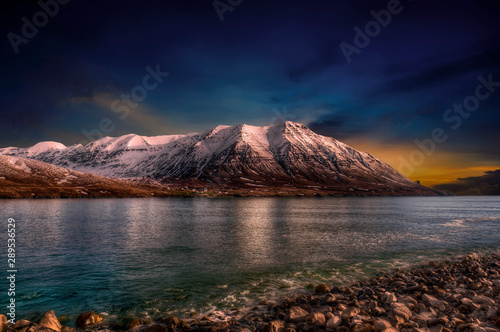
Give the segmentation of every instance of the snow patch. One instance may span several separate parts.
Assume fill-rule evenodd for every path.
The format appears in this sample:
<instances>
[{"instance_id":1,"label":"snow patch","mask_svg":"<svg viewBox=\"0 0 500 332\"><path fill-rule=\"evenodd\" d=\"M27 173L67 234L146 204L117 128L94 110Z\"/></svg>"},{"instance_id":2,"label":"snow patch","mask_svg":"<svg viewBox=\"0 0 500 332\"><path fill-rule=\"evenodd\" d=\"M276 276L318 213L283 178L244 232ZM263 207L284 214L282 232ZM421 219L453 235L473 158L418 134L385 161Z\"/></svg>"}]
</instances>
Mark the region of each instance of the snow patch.
<instances>
[{"instance_id":1,"label":"snow patch","mask_svg":"<svg viewBox=\"0 0 500 332\"><path fill-rule=\"evenodd\" d=\"M53 150L63 150L67 148L64 144L52 141L46 141L44 142L40 142L31 147L27 149L28 154L38 154Z\"/></svg>"},{"instance_id":2,"label":"snow patch","mask_svg":"<svg viewBox=\"0 0 500 332\"><path fill-rule=\"evenodd\" d=\"M143 139L151 145L165 145L170 143L180 138L184 137L184 135L164 135L160 136L150 137L142 136Z\"/></svg>"},{"instance_id":3,"label":"snow patch","mask_svg":"<svg viewBox=\"0 0 500 332\"><path fill-rule=\"evenodd\" d=\"M65 177L57 181L57 184L60 185L66 183L71 183L71 180L76 179L78 179L78 177L70 174L71 173L67 173Z\"/></svg>"},{"instance_id":4,"label":"snow patch","mask_svg":"<svg viewBox=\"0 0 500 332\"><path fill-rule=\"evenodd\" d=\"M25 172L28 173L32 173L31 167L30 169L21 158L11 157L10 159L9 157L9 161L13 166L14 168Z\"/></svg>"}]
</instances>

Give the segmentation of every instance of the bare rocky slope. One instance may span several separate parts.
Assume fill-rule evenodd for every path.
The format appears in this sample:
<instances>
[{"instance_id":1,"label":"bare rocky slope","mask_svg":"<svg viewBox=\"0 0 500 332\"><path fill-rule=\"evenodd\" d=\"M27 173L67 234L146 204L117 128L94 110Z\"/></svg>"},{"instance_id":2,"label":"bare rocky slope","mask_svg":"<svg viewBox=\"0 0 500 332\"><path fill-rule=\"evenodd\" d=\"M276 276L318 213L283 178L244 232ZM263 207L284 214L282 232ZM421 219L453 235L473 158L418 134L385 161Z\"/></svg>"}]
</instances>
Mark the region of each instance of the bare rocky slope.
<instances>
[{"instance_id":1,"label":"bare rocky slope","mask_svg":"<svg viewBox=\"0 0 500 332\"><path fill-rule=\"evenodd\" d=\"M167 196L173 195L173 192L162 186L151 182L116 179L85 173L70 170L35 160L0 155L0 198L86 198L109 197L144 197Z\"/></svg>"}]
</instances>

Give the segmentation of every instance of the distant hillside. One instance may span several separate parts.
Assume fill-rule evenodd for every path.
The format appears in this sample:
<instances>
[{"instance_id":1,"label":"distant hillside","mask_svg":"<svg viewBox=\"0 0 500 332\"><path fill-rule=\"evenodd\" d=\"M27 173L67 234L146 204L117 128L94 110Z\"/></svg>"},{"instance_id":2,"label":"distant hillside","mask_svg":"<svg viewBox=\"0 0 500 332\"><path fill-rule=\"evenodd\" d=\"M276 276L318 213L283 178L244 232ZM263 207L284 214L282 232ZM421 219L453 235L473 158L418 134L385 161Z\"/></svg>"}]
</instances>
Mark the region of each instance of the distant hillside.
<instances>
[{"instance_id":1,"label":"distant hillside","mask_svg":"<svg viewBox=\"0 0 500 332\"><path fill-rule=\"evenodd\" d=\"M500 170L486 171L485 174L486 175L474 177L460 178L455 182L451 183L442 184L434 186L435 189L448 192L454 195L500 195Z\"/></svg>"},{"instance_id":2,"label":"distant hillside","mask_svg":"<svg viewBox=\"0 0 500 332\"><path fill-rule=\"evenodd\" d=\"M96 175L74 171L39 161L16 157L0 155L0 198L86 198L109 197L147 197L168 196L172 194L167 188L153 183L148 184L144 181L114 179Z\"/></svg>"}]
</instances>

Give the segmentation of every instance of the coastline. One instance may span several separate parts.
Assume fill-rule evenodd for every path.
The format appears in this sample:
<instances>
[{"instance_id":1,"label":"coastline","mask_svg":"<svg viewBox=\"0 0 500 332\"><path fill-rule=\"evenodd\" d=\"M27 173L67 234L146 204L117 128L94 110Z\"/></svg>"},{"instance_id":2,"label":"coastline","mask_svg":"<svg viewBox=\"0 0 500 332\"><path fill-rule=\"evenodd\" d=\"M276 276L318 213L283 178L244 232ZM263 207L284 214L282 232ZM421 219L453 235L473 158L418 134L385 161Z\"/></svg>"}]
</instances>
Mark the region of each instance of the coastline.
<instances>
[{"instance_id":1,"label":"coastline","mask_svg":"<svg viewBox=\"0 0 500 332\"><path fill-rule=\"evenodd\" d=\"M112 185L98 186L81 183L79 187L65 186L57 187L53 186L43 187L32 184L25 184L5 185L0 188L0 199L86 199L109 198L161 198L176 197L193 198L197 197L208 198L241 197L449 197L454 195L437 191L410 191L388 192L384 193L362 189L344 189L332 187L316 188L285 186L250 188L244 186L236 187L225 187L201 185L163 184L153 181L134 181L122 179L117 179Z\"/></svg>"},{"instance_id":2,"label":"coastline","mask_svg":"<svg viewBox=\"0 0 500 332\"><path fill-rule=\"evenodd\" d=\"M193 198L198 197L209 198L232 197L444 197L453 195L443 192L427 190L417 191L379 192L362 189L328 187L320 188L295 187L291 186L272 186L257 188L249 188L244 186L236 187L224 187L195 184L184 185L180 184L163 184L153 181L147 181L119 179L114 179L111 184L101 185L89 185L85 182L79 183L79 186L41 186L34 183L28 183L7 185L3 184L0 188L0 199L81 199L110 198L154 198L177 197Z\"/></svg>"},{"instance_id":3,"label":"coastline","mask_svg":"<svg viewBox=\"0 0 500 332\"><path fill-rule=\"evenodd\" d=\"M500 330L500 252L479 256L475 254L453 260L436 263L432 261L425 267L414 268L354 283L346 286L316 285L314 294L295 294L277 301L270 300L261 302L249 311L223 317L166 317L153 321L130 318L119 324L106 323L101 315L92 312L82 313L76 323L77 328L63 326L58 320L64 321L64 316L57 318L52 310L36 322L20 320L7 328L2 316L1 332L26 332L43 331L69 332L82 329L97 330L133 330L149 332L188 331L332 331L344 332L349 331L394 331L437 332L460 331L495 332Z\"/></svg>"}]
</instances>

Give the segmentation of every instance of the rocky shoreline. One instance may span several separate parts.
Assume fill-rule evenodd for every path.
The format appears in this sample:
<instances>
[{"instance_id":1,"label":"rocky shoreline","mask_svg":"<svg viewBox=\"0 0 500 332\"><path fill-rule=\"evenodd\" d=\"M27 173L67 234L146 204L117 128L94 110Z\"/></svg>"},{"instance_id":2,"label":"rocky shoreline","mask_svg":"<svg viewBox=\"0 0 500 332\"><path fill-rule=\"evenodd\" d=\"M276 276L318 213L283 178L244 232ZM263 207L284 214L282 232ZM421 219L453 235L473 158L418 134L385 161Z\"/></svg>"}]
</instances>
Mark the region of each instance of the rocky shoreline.
<instances>
[{"instance_id":1,"label":"rocky shoreline","mask_svg":"<svg viewBox=\"0 0 500 332\"><path fill-rule=\"evenodd\" d=\"M180 319L176 317L165 317L155 321L141 321L133 318L118 324L107 324L101 315L92 312L82 313L76 321L76 328L63 326L53 311L47 312L37 323L19 319L15 324L9 324L5 316L0 315L0 332L73 332L77 330L131 330L144 332L195 331L229 331L250 332L254 331L277 332L311 331L362 332L391 332L395 331L428 332L470 331L479 332L500 332L500 254L492 254L484 256L471 255L452 262L448 261L437 263L431 262L426 266L379 277L340 287L321 284L316 286L313 294L298 294L284 298L280 301L264 301L243 315L220 318L209 316Z\"/></svg>"}]
</instances>

